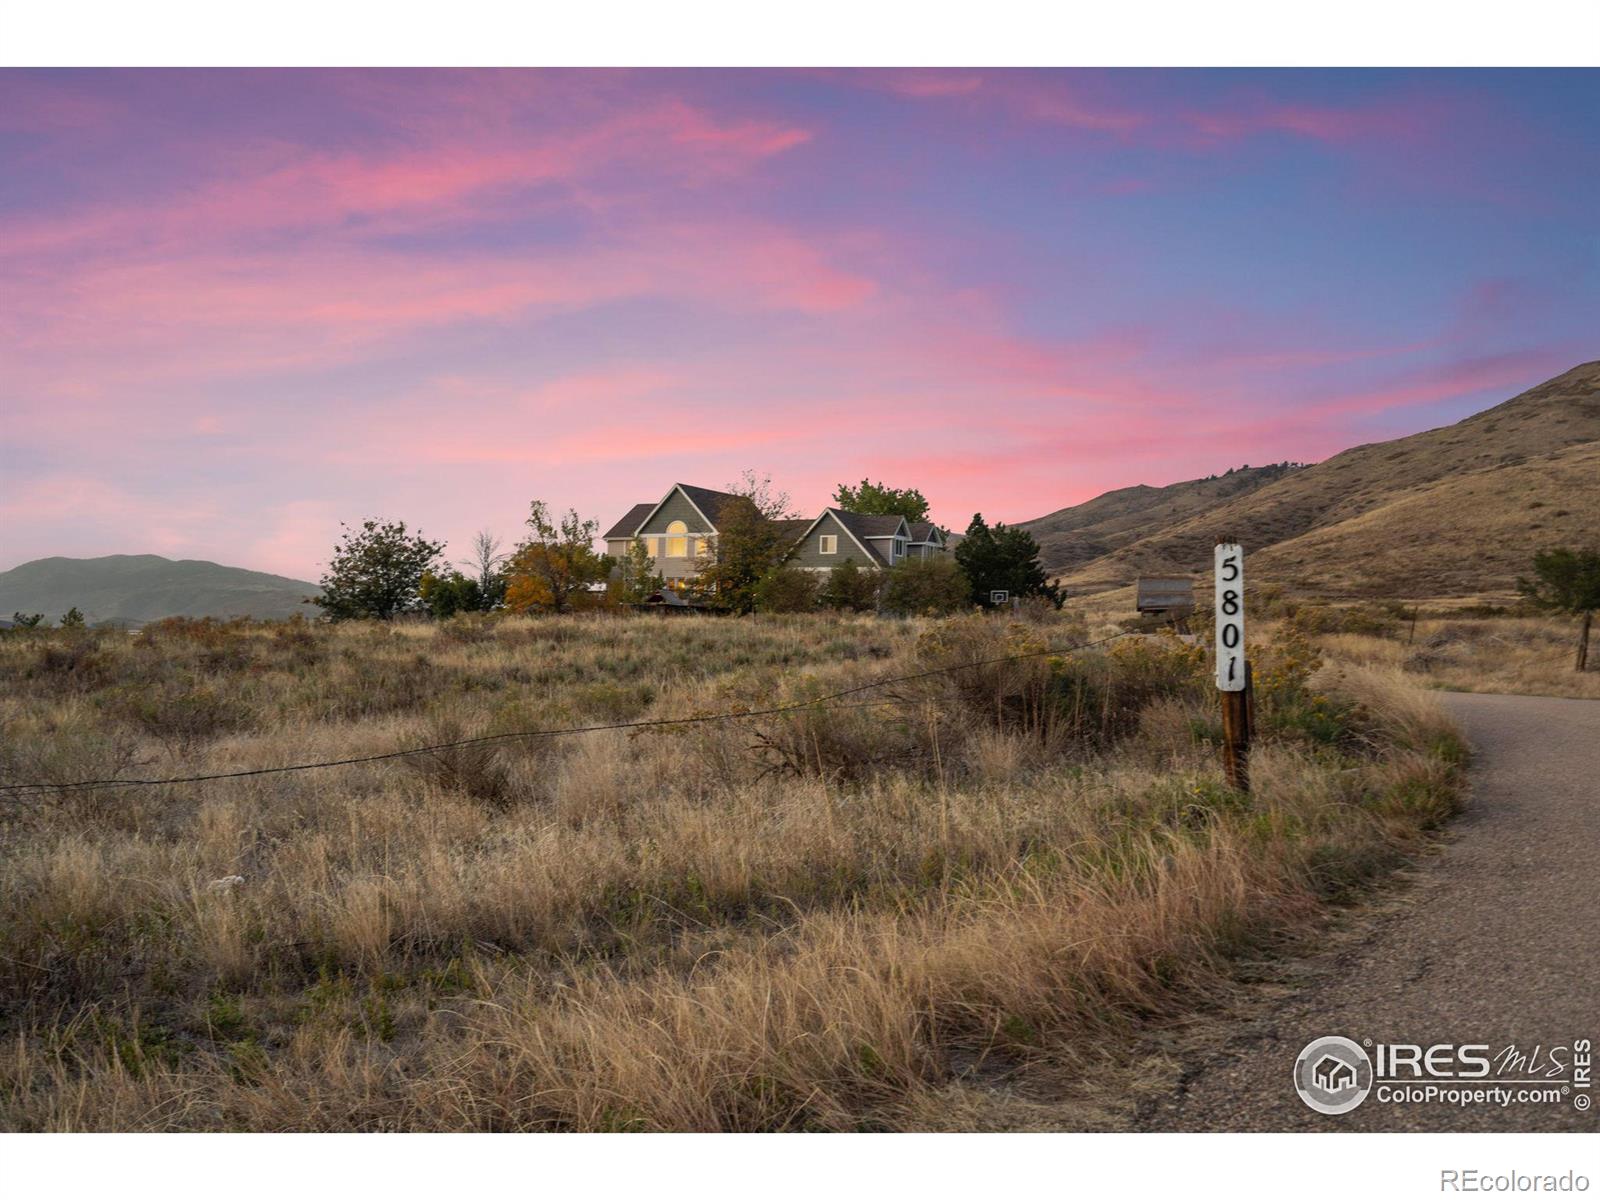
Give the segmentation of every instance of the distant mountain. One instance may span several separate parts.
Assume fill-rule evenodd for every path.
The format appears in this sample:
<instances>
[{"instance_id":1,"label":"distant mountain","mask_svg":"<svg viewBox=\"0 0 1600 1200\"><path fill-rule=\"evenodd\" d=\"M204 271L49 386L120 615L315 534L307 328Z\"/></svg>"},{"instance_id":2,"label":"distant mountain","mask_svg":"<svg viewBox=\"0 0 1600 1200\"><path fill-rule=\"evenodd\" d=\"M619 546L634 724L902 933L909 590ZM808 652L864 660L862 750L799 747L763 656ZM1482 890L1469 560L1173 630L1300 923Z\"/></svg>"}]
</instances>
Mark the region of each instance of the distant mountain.
<instances>
[{"instance_id":1,"label":"distant mountain","mask_svg":"<svg viewBox=\"0 0 1600 1200\"><path fill-rule=\"evenodd\" d=\"M1422 597L1509 592L1537 549L1555 545L1591 545L1600 539L1600 362L1589 362L1453 425L1395 440L1355 447L1318 464L1285 472L1236 494L1199 505L1201 480L1146 491L1135 508L1121 501L1116 544L1088 559L1071 542L1076 521L1091 533L1102 527L1082 514L1137 489L1127 489L1026 524L1063 531L1070 537L1043 559L1073 594L1124 586L1143 573L1207 573L1216 535L1230 532L1244 543L1257 577L1328 595Z\"/></svg>"},{"instance_id":2,"label":"distant mountain","mask_svg":"<svg viewBox=\"0 0 1600 1200\"><path fill-rule=\"evenodd\" d=\"M302 598L320 594L317 584L200 560L173 560L154 555L114 555L88 559L54 557L27 562L0 574L0 614L41 612L54 624L69 608L78 607L90 624L112 623L136 625L170 616L282 618L298 613L310 616L321 610L301 603Z\"/></svg>"},{"instance_id":3,"label":"distant mountain","mask_svg":"<svg viewBox=\"0 0 1600 1200\"><path fill-rule=\"evenodd\" d=\"M1051 573L1061 573L1089 563L1149 535L1152 529L1170 527L1192 516L1213 511L1221 504L1247 494L1277 480L1297 468L1289 463L1260 467L1242 467L1222 474L1160 487L1138 485L1108 492L1088 501L1021 524L1041 546L1041 562Z\"/></svg>"}]
</instances>

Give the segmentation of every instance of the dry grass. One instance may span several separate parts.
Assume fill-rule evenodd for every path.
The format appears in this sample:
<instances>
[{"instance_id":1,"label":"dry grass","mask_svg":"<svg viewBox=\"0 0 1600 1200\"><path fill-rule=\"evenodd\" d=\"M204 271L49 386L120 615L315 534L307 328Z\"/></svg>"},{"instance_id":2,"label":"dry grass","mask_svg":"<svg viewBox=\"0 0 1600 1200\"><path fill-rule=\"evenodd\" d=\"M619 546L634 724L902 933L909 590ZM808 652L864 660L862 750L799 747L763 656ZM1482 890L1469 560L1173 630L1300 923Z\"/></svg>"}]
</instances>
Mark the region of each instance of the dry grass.
<instances>
[{"instance_id":1,"label":"dry grass","mask_svg":"<svg viewBox=\"0 0 1600 1200\"><path fill-rule=\"evenodd\" d=\"M1396 668L1423 685L1448 690L1600 699L1600 671L1574 672L1577 632L1577 620L1534 617L1493 616L1472 618L1423 619L1417 622L1414 635L1407 623L1399 622L1383 635L1342 633L1324 636L1324 643L1340 660Z\"/></svg>"},{"instance_id":2,"label":"dry grass","mask_svg":"<svg viewBox=\"0 0 1600 1200\"><path fill-rule=\"evenodd\" d=\"M1447 720L1392 672L1355 666L1333 675L1298 641L1263 648L1262 729L1254 799L1228 792L1215 770L1215 716L1202 653L1168 638L902 684L886 705L556 740L518 740L416 760L211 784L85 793L5 807L0 845L0 1126L11 1129L895 1129L933 1125L954 1081L1091 1060L1143 1023L1191 1008L1225 979L1232 956L1276 943L1383 875L1453 806L1459 748ZM1063 649L1083 635L1081 620L901 622L835 617L720 620L579 617L393 628L168 624L139 636L59 632L0 640L2 781L184 774L370 753L461 735L760 707L892 675L1009 652Z\"/></svg>"}]
</instances>

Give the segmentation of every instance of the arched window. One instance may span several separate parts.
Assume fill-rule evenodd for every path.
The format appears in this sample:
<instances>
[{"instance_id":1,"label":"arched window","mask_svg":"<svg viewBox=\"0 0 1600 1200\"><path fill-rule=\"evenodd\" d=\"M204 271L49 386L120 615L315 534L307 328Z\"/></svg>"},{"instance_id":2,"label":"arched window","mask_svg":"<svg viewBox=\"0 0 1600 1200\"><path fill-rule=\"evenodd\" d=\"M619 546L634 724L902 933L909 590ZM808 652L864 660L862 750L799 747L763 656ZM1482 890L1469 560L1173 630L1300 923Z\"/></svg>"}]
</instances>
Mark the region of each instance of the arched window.
<instances>
[{"instance_id":1,"label":"arched window","mask_svg":"<svg viewBox=\"0 0 1600 1200\"><path fill-rule=\"evenodd\" d=\"M666 552L667 557L683 558L688 556L688 549L687 526L682 520L676 520L667 525Z\"/></svg>"}]
</instances>

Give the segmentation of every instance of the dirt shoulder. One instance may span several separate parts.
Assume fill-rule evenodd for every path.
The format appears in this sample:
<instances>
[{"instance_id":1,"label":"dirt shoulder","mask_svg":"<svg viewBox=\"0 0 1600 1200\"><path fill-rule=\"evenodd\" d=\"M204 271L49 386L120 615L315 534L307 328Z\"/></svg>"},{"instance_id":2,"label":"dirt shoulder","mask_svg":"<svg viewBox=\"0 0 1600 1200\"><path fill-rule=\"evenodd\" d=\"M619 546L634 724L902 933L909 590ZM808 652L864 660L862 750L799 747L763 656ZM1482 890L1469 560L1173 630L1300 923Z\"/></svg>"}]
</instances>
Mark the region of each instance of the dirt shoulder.
<instances>
[{"instance_id":1,"label":"dirt shoulder","mask_svg":"<svg viewBox=\"0 0 1600 1200\"><path fill-rule=\"evenodd\" d=\"M1169 1130L1536 1131L1597 1129L1595 1113L1578 1111L1571 1102L1463 1107L1367 1103L1342 1116L1322 1116L1301 1103L1290 1082L1295 1059L1311 1039L1334 1034L1377 1043L1471 1043L1550 1048L1600 1034L1592 984L1600 975L1600 898L1594 884L1595 855L1600 848L1600 702L1475 694L1444 698L1477 750L1468 805L1440 855L1418 867L1407 893L1349 933L1347 943L1305 965L1302 980L1245 1001L1246 1017L1211 1018L1182 1033L1174 1086L1140 1104L1130 1127Z\"/></svg>"}]
</instances>

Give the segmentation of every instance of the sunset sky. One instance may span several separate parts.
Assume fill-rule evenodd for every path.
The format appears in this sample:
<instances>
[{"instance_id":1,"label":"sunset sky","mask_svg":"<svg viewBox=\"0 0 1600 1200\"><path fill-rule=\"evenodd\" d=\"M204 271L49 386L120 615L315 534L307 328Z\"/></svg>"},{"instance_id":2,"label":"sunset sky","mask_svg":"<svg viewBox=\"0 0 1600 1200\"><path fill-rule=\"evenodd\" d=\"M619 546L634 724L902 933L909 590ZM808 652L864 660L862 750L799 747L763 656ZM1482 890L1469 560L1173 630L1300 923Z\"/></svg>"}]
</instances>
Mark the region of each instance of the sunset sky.
<instances>
[{"instance_id":1,"label":"sunset sky","mask_svg":"<svg viewBox=\"0 0 1600 1200\"><path fill-rule=\"evenodd\" d=\"M1600 353L1600 72L913 71L0 72L0 569L43 556L148 553L203 558L315 580L345 519L404 518L465 556L476 528L515 538L533 497L610 522L679 480L720 488L753 467L814 512L838 483L868 476L925 490L940 522L1028 519L1121 485L1169 483L1245 463L1319 459L1348 446L1451 422Z\"/></svg>"}]
</instances>

